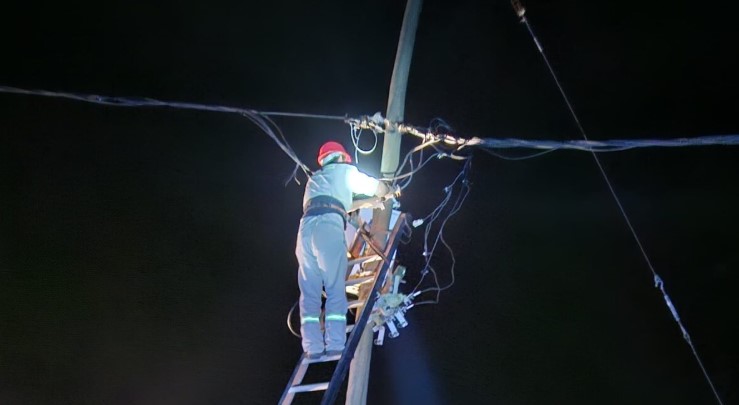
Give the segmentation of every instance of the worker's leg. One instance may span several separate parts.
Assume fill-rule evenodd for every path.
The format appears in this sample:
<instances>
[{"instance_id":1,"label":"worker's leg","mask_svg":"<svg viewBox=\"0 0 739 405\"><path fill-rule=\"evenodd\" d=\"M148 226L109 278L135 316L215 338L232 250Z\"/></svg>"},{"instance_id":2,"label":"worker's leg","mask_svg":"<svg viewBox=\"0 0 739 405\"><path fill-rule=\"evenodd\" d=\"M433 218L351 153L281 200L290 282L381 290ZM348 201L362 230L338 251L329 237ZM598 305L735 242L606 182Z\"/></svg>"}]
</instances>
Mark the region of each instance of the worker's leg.
<instances>
[{"instance_id":1,"label":"worker's leg","mask_svg":"<svg viewBox=\"0 0 739 405\"><path fill-rule=\"evenodd\" d=\"M346 322L347 302L345 290L345 279L347 268L347 252L344 231L344 224L342 218L338 215L320 215L321 219L316 228L313 240L318 264L323 273L323 282L327 297L325 308L325 316L326 334L325 338L327 351L343 350L346 339Z\"/></svg>"},{"instance_id":2,"label":"worker's leg","mask_svg":"<svg viewBox=\"0 0 739 405\"><path fill-rule=\"evenodd\" d=\"M321 305L322 275L312 247L312 240L316 231L317 217L309 217L301 220L296 246L296 256L299 264L298 281L300 292L300 310L302 345L304 352L312 354L324 352L324 340L320 324Z\"/></svg>"}]
</instances>

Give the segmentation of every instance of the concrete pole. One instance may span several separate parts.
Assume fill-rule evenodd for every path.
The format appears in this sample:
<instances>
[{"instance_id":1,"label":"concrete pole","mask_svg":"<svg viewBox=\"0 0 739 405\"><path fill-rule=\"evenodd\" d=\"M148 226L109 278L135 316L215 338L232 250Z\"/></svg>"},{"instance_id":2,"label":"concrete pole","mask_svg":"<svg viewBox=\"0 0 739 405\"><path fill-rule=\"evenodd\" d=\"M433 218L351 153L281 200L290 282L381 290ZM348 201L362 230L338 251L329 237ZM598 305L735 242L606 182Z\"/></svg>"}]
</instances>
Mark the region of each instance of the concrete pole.
<instances>
[{"instance_id":1,"label":"concrete pole","mask_svg":"<svg viewBox=\"0 0 739 405\"><path fill-rule=\"evenodd\" d=\"M390 86L386 116L390 122L402 122L404 118L404 111L407 83L417 27L421 10L422 0L407 0ZM366 400L373 338L372 325L368 324L363 333L350 367L346 405L366 405ZM390 177L394 175L399 163L401 136L393 125L386 125L383 146L383 151L381 163L381 172L384 177ZM375 210L373 214L372 233L374 242L383 249L386 245L392 205L392 201L387 201L384 210ZM361 312L362 308L357 313L357 319ZM367 297L358 297L362 299Z\"/></svg>"}]
</instances>

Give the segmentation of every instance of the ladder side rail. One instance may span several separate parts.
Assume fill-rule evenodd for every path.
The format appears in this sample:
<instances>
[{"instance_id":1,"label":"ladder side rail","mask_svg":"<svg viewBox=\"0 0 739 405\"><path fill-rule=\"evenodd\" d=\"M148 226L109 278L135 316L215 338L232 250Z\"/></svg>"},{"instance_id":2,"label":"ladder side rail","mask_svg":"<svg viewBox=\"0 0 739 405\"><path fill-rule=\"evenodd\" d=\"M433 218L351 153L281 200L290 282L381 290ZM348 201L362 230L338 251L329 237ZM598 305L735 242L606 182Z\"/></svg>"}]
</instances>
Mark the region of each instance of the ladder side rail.
<instances>
[{"instance_id":1,"label":"ladder side rail","mask_svg":"<svg viewBox=\"0 0 739 405\"><path fill-rule=\"evenodd\" d=\"M352 242L348 250L349 253L352 258L355 258L360 256L364 246L364 241L360 236L360 232L364 229L365 225L361 218Z\"/></svg>"},{"instance_id":2,"label":"ladder side rail","mask_svg":"<svg viewBox=\"0 0 739 405\"><path fill-rule=\"evenodd\" d=\"M376 274L372 289L367 298L364 309L354 327L347 342L345 350L333 374L328 388L324 394L321 405L329 405L334 403L340 387L344 380L355 351L368 321L378 294L391 263L390 259L398 244L400 237L405 231L408 218L408 214L403 213L398 218L389 239L383 256L389 260L383 260L381 267Z\"/></svg>"},{"instance_id":3,"label":"ladder side rail","mask_svg":"<svg viewBox=\"0 0 739 405\"><path fill-rule=\"evenodd\" d=\"M365 229L365 224L361 221L354 236L354 240L348 250L349 257L348 264L345 275L345 280L349 278L355 264L359 264L361 265L364 261L361 259L362 253L365 247L365 240L361 237L362 233Z\"/></svg>"},{"instance_id":4,"label":"ladder side rail","mask_svg":"<svg viewBox=\"0 0 739 405\"><path fill-rule=\"evenodd\" d=\"M291 389L295 383L295 381L301 381L307 372L308 364L304 364L305 354L302 354L288 382L287 386L284 391L278 403L280 405L287 405L291 404L294 398L295 394Z\"/></svg>"}]
</instances>

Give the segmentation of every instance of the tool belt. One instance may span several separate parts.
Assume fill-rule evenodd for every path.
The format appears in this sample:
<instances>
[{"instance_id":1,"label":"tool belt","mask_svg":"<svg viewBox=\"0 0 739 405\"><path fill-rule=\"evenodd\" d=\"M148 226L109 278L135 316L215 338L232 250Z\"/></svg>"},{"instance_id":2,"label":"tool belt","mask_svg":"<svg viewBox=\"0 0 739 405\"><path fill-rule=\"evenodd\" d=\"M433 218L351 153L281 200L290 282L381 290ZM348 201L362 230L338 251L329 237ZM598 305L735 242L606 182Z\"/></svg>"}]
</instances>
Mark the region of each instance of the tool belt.
<instances>
[{"instance_id":1,"label":"tool belt","mask_svg":"<svg viewBox=\"0 0 739 405\"><path fill-rule=\"evenodd\" d=\"M338 199L325 195L323 196L318 196L311 199L305 204L303 218L331 213L335 213L340 215L344 222L344 226L346 229L347 217L347 213L342 203Z\"/></svg>"}]
</instances>

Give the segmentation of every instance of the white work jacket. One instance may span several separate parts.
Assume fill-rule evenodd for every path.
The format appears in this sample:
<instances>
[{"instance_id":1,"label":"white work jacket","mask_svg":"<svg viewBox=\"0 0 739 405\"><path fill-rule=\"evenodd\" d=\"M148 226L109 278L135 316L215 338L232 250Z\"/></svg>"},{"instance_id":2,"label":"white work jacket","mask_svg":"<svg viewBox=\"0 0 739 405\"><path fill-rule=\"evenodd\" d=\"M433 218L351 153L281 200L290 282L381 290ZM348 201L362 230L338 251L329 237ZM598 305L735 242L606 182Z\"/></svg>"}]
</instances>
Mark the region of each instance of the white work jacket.
<instances>
[{"instance_id":1,"label":"white work jacket","mask_svg":"<svg viewBox=\"0 0 739 405\"><path fill-rule=\"evenodd\" d=\"M376 193L379 182L379 180L361 172L353 165L345 163L331 163L326 165L320 170L314 173L307 182L303 202L304 207L310 199L320 196L328 196L336 199L341 202L347 212L351 207L354 194L358 194L372 196Z\"/></svg>"}]
</instances>

